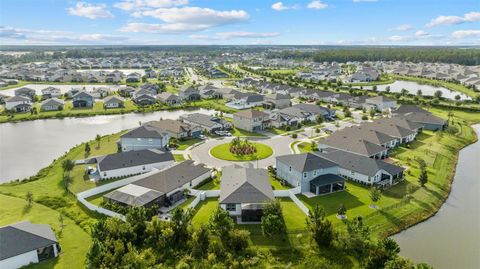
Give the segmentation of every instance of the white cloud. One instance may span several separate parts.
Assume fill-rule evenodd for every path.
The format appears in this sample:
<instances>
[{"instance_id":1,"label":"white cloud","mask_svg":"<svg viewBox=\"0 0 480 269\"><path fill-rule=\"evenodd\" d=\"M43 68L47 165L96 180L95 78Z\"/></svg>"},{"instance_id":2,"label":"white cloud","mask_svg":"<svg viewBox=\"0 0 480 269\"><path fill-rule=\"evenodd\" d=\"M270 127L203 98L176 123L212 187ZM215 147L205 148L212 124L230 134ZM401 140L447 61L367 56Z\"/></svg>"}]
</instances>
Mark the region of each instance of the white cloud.
<instances>
[{"instance_id":1,"label":"white cloud","mask_svg":"<svg viewBox=\"0 0 480 269\"><path fill-rule=\"evenodd\" d=\"M328 5L320 1L316 0L311 2L307 5L307 8L312 9L323 9L328 7Z\"/></svg>"},{"instance_id":2,"label":"white cloud","mask_svg":"<svg viewBox=\"0 0 480 269\"><path fill-rule=\"evenodd\" d=\"M458 39L473 37L480 37L480 30L460 30L452 33L452 37Z\"/></svg>"},{"instance_id":3,"label":"white cloud","mask_svg":"<svg viewBox=\"0 0 480 269\"><path fill-rule=\"evenodd\" d=\"M401 42L410 41L414 40L414 38L410 36L403 36L396 35L388 37L388 41L395 42Z\"/></svg>"},{"instance_id":4,"label":"white cloud","mask_svg":"<svg viewBox=\"0 0 480 269\"><path fill-rule=\"evenodd\" d=\"M415 36L418 37L423 37L431 35L429 33L422 30L419 30L415 32Z\"/></svg>"},{"instance_id":5,"label":"white cloud","mask_svg":"<svg viewBox=\"0 0 480 269\"><path fill-rule=\"evenodd\" d=\"M69 14L71 15L89 18L89 19L108 18L113 18L114 16L111 12L107 10L107 6L104 4L97 4L97 5L84 2L77 2L77 4L73 7L71 7L67 9Z\"/></svg>"},{"instance_id":6,"label":"white cloud","mask_svg":"<svg viewBox=\"0 0 480 269\"><path fill-rule=\"evenodd\" d=\"M282 2L277 2L273 4L272 4L271 8L274 10L279 11L290 9L292 8L290 7L285 6Z\"/></svg>"},{"instance_id":7,"label":"white cloud","mask_svg":"<svg viewBox=\"0 0 480 269\"><path fill-rule=\"evenodd\" d=\"M279 33L273 32L264 33L252 32L248 32L241 31L237 32L222 32L215 34L219 37L223 39L242 38L268 38L275 37L279 35Z\"/></svg>"},{"instance_id":8,"label":"white cloud","mask_svg":"<svg viewBox=\"0 0 480 269\"><path fill-rule=\"evenodd\" d=\"M129 23L121 28L120 31L127 32L140 32L163 33L176 33L200 31L219 26L243 22L248 20L249 16L245 11L241 10L219 11L208 8L192 7L183 7L181 8L161 8L143 11L140 15L145 16L149 16L163 21L164 23L157 24L145 23Z\"/></svg>"},{"instance_id":9,"label":"white cloud","mask_svg":"<svg viewBox=\"0 0 480 269\"><path fill-rule=\"evenodd\" d=\"M448 25L463 24L461 23L480 21L480 12L471 12L464 14L464 16L463 17L457 16L439 16L430 21L427 25L427 27L432 27L440 25Z\"/></svg>"},{"instance_id":10,"label":"white cloud","mask_svg":"<svg viewBox=\"0 0 480 269\"><path fill-rule=\"evenodd\" d=\"M413 29L413 26L410 24L404 24L400 25L396 26L398 27L393 28L393 30L398 31L407 31Z\"/></svg>"},{"instance_id":11,"label":"white cloud","mask_svg":"<svg viewBox=\"0 0 480 269\"><path fill-rule=\"evenodd\" d=\"M91 34L82 34L66 31L26 29L9 27L0 26L0 40L3 42L11 41L7 43L26 44L78 44L101 44L112 43L123 44L124 42L129 40L127 37L95 33Z\"/></svg>"},{"instance_id":12,"label":"white cloud","mask_svg":"<svg viewBox=\"0 0 480 269\"><path fill-rule=\"evenodd\" d=\"M170 7L187 5L190 2L187 0L124 0L113 5L116 6L114 7L127 11L132 11L145 8L166 8Z\"/></svg>"}]
</instances>

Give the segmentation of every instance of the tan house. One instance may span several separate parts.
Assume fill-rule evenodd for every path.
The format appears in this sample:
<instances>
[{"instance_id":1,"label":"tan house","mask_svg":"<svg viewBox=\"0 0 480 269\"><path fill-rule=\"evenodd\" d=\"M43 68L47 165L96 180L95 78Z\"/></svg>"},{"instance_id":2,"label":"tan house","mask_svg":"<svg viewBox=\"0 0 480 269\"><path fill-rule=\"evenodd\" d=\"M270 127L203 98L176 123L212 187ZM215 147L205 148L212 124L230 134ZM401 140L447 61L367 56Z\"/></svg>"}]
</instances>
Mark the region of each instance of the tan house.
<instances>
[{"instance_id":1,"label":"tan house","mask_svg":"<svg viewBox=\"0 0 480 269\"><path fill-rule=\"evenodd\" d=\"M234 126L240 129L246 130L251 132L263 130L270 127L271 122L269 118L269 114L257 110L250 109L246 110L243 110L233 114L233 118Z\"/></svg>"}]
</instances>

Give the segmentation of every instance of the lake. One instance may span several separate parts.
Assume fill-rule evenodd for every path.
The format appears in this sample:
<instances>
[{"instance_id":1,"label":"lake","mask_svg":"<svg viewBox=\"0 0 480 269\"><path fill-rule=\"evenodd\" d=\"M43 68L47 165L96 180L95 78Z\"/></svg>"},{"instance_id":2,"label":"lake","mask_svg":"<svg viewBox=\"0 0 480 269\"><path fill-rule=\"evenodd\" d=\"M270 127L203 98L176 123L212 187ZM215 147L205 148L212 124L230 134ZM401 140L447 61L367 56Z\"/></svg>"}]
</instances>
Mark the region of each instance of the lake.
<instances>
[{"instance_id":1,"label":"lake","mask_svg":"<svg viewBox=\"0 0 480 269\"><path fill-rule=\"evenodd\" d=\"M425 84L420 84L416 82L406 81L400 81L400 80L393 83L382 85L377 85L377 91L384 91L390 85L390 92L401 92L402 89L406 89L410 94L416 95L419 88L422 92L422 95L427 96L433 96L436 91L440 90L442 93L442 97L449 99L454 100L456 95L460 95L461 100L470 100L472 99L468 96L459 92L455 91L442 87L438 87ZM372 89L372 86L363 86L363 89L370 90ZM360 88L358 86L354 88Z\"/></svg>"},{"instance_id":2,"label":"lake","mask_svg":"<svg viewBox=\"0 0 480 269\"><path fill-rule=\"evenodd\" d=\"M467 269L480 267L480 178L479 173L480 157L480 142L476 142L460 151L458 162L450 196L435 216L392 237L401 245L401 255L412 259L416 262L425 262L436 268L444 269L457 268ZM475 132L480 136L480 125L474 125Z\"/></svg>"},{"instance_id":3,"label":"lake","mask_svg":"<svg viewBox=\"0 0 480 269\"><path fill-rule=\"evenodd\" d=\"M20 179L34 175L42 168L48 166L52 161L60 156L74 146L83 142L94 139L97 134L103 135L115 133L127 129L139 126L139 122L145 122L162 118L177 119L181 115L194 112L192 110L179 110L175 111L159 111L151 113L135 113L120 115L99 116L82 118L73 118L38 120L15 123L6 123L0 124L0 183L9 181L15 179ZM214 110L199 109L194 111L206 114L214 114Z\"/></svg>"}]
</instances>

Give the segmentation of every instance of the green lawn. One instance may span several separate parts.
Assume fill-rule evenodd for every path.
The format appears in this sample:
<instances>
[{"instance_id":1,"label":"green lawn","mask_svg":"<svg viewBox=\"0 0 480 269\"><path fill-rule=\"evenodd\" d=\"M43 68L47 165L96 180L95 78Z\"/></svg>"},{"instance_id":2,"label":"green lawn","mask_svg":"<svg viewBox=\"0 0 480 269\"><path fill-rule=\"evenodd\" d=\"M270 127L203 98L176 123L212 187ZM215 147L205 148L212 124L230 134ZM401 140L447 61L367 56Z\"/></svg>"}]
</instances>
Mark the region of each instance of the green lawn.
<instances>
[{"instance_id":1,"label":"green lawn","mask_svg":"<svg viewBox=\"0 0 480 269\"><path fill-rule=\"evenodd\" d=\"M234 127L232 131L231 130L232 136L239 137L263 137L264 135L260 133L255 132L251 132L241 129Z\"/></svg>"},{"instance_id":2,"label":"green lawn","mask_svg":"<svg viewBox=\"0 0 480 269\"><path fill-rule=\"evenodd\" d=\"M288 186L282 185L281 182L274 178L272 174L269 174L269 178L270 182L271 185L273 190L283 190L290 189L290 187Z\"/></svg>"},{"instance_id":3,"label":"green lawn","mask_svg":"<svg viewBox=\"0 0 480 269\"><path fill-rule=\"evenodd\" d=\"M311 152L312 150L311 143L306 142L302 142L298 144L298 148L300 152L300 153Z\"/></svg>"},{"instance_id":4,"label":"green lawn","mask_svg":"<svg viewBox=\"0 0 480 269\"><path fill-rule=\"evenodd\" d=\"M182 154L173 154L174 159L176 162L180 162L185 160L184 155Z\"/></svg>"},{"instance_id":5,"label":"green lawn","mask_svg":"<svg viewBox=\"0 0 480 269\"><path fill-rule=\"evenodd\" d=\"M114 191L117 189L113 189L106 191L86 198L87 201L95 205L100 206L100 204L104 201L103 198L104 195Z\"/></svg>"},{"instance_id":6,"label":"green lawn","mask_svg":"<svg viewBox=\"0 0 480 269\"><path fill-rule=\"evenodd\" d=\"M196 213L192 220L192 224L196 227L198 227L202 225L203 224L208 224L208 221L210 216L216 209L219 205L218 200L218 198L206 198L206 199L200 202L196 207Z\"/></svg>"},{"instance_id":7,"label":"green lawn","mask_svg":"<svg viewBox=\"0 0 480 269\"><path fill-rule=\"evenodd\" d=\"M178 204L178 208L186 209L196 197L194 196L188 196L188 198L183 202L179 205Z\"/></svg>"},{"instance_id":8,"label":"green lawn","mask_svg":"<svg viewBox=\"0 0 480 269\"><path fill-rule=\"evenodd\" d=\"M198 138L193 138L191 139L190 139L178 141L178 145L177 150L184 150L191 146L195 144L204 141Z\"/></svg>"},{"instance_id":9,"label":"green lawn","mask_svg":"<svg viewBox=\"0 0 480 269\"><path fill-rule=\"evenodd\" d=\"M59 257L48 261L42 262L36 265L30 266L27 268L85 268L85 256L91 241L90 236L70 218L64 216L64 225L63 232L59 234L61 227L59 219L59 212L37 203L34 203L30 209L26 208L27 202L23 199L0 194L0 203L1 207L0 214L0 226L6 225L23 221L29 221L38 224L49 224L57 235L62 251Z\"/></svg>"},{"instance_id":10,"label":"green lawn","mask_svg":"<svg viewBox=\"0 0 480 269\"><path fill-rule=\"evenodd\" d=\"M210 150L210 154L216 158L224 160L235 161L250 161L258 159L263 159L268 157L273 154L273 150L268 146L264 144L258 143L253 143L257 149L257 153L250 155L235 155L229 151L230 143L227 143L216 146Z\"/></svg>"}]
</instances>

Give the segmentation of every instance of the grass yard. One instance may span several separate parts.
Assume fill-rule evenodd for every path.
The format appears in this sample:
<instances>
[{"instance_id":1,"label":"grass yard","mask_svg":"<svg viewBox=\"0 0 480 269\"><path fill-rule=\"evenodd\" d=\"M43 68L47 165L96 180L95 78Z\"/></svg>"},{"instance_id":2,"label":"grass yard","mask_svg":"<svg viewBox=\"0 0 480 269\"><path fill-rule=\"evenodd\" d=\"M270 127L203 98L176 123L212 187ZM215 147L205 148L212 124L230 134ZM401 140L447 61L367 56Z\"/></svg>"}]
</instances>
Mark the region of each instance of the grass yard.
<instances>
[{"instance_id":1,"label":"grass yard","mask_svg":"<svg viewBox=\"0 0 480 269\"><path fill-rule=\"evenodd\" d=\"M87 232L77 225L74 221L67 217L64 217L64 225L63 232L59 234L61 227L59 219L60 214L59 212L37 203L34 203L30 209L26 208L27 202L23 199L0 194L0 205L9 205L7 206L2 206L2 210L0 210L0 226L6 225L23 221L29 221L38 224L50 224L56 235L62 250L58 258L40 263L36 265L29 266L26 268L85 268L85 256L90 245L91 239Z\"/></svg>"},{"instance_id":2,"label":"grass yard","mask_svg":"<svg viewBox=\"0 0 480 269\"><path fill-rule=\"evenodd\" d=\"M173 155L175 162L181 162L185 160L185 158L183 154L173 154Z\"/></svg>"},{"instance_id":3,"label":"grass yard","mask_svg":"<svg viewBox=\"0 0 480 269\"><path fill-rule=\"evenodd\" d=\"M275 179L272 174L269 173L270 184L271 184L273 190L285 190L290 189L290 187L282 184L279 180Z\"/></svg>"},{"instance_id":4,"label":"grass yard","mask_svg":"<svg viewBox=\"0 0 480 269\"><path fill-rule=\"evenodd\" d=\"M233 161L250 161L254 160L267 158L273 154L273 150L268 146L264 144L258 143L252 143L257 148L257 153L249 155L235 155L229 151L230 143L226 143L214 147L210 150L210 154L216 158L224 160Z\"/></svg>"},{"instance_id":5,"label":"grass yard","mask_svg":"<svg viewBox=\"0 0 480 269\"><path fill-rule=\"evenodd\" d=\"M302 142L298 144L298 148L301 154L302 153L311 152L312 150L311 143L306 142Z\"/></svg>"},{"instance_id":6,"label":"grass yard","mask_svg":"<svg viewBox=\"0 0 480 269\"><path fill-rule=\"evenodd\" d=\"M209 218L212 213L216 210L219 205L218 200L219 199L215 197L213 198L207 198L199 203L196 207L196 211L195 215L192 220L192 224L196 227L200 227L203 224L208 224Z\"/></svg>"},{"instance_id":7,"label":"grass yard","mask_svg":"<svg viewBox=\"0 0 480 269\"><path fill-rule=\"evenodd\" d=\"M184 150L191 146L195 144L204 141L201 139L197 138L193 138L191 139L183 140L179 140L178 143L178 148L177 146L176 150Z\"/></svg>"},{"instance_id":8,"label":"grass yard","mask_svg":"<svg viewBox=\"0 0 480 269\"><path fill-rule=\"evenodd\" d=\"M260 133L255 132L251 132L241 129L234 127L232 131L231 130L232 136L239 137L264 137L264 135Z\"/></svg>"}]
</instances>

